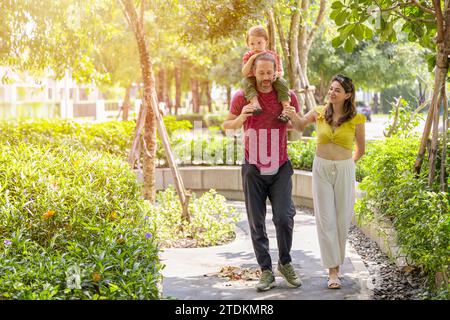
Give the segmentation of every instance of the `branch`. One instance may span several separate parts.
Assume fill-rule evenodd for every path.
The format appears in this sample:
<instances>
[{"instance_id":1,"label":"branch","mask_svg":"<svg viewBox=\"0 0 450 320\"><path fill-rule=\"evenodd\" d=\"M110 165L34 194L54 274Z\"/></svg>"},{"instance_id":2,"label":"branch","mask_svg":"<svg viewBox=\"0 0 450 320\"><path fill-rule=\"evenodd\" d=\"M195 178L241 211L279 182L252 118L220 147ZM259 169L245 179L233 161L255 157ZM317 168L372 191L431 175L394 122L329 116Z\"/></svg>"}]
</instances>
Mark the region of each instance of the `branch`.
<instances>
[{"instance_id":1,"label":"branch","mask_svg":"<svg viewBox=\"0 0 450 320\"><path fill-rule=\"evenodd\" d=\"M433 2L434 8L436 12L437 32L437 37L436 41L437 43L441 43L444 42L444 31L445 33L444 24L444 19L442 14L441 5L441 1L439 0L433 0Z\"/></svg>"},{"instance_id":2,"label":"branch","mask_svg":"<svg viewBox=\"0 0 450 320\"><path fill-rule=\"evenodd\" d=\"M310 32L309 32L307 40L307 46L310 47L314 39L315 35L323 20L325 15L326 9L326 2L325 0L321 0L320 3L320 7L314 26Z\"/></svg>"},{"instance_id":3,"label":"branch","mask_svg":"<svg viewBox=\"0 0 450 320\"><path fill-rule=\"evenodd\" d=\"M436 23L436 21L434 20L428 19L410 18L410 17L403 14L399 12L395 12L398 16L408 21L413 22L432 23Z\"/></svg>"},{"instance_id":4,"label":"branch","mask_svg":"<svg viewBox=\"0 0 450 320\"><path fill-rule=\"evenodd\" d=\"M435 11L428 7L424 5L423 5L416 0L412 0L412 3L416 5L418 7L426 12L431 13L429 14L435 15L436 13Z\"/></svg>"},{"instance_id":5,"label":"branch","mask_svg":"<svg viewBox=\"0 0 450 320\"><path fill-rule=\"evenodd\" d=\"M144 25L144 20L145 4L145 0L141 0L140 15L140 19L139 23L143 25Z\"/></svg>"},{"instance_id":6,"label":"branch","mask_svg":"<svg viewBox=\"0 0 450 320\"><path fill-rule=\"evenodd\" d=\"M124 3L122 2L124 1L119 0L118 2L120 3L121 7L121 9L130 27L131 25L132 27L132 25L131 21L130 16L129 16Z\"/></svg>"}]
</instances>

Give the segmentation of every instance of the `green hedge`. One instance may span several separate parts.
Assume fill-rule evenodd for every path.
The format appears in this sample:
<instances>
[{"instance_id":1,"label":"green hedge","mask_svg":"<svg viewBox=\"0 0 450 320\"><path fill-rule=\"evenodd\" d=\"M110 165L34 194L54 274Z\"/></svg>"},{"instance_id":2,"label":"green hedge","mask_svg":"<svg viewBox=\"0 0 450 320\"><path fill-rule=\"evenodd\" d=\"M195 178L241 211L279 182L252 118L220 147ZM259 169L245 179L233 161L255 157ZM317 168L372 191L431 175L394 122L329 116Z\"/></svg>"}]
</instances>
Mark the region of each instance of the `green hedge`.
<instances>
[{"instance_id":1,"label":"green hedge","mask_svg":"<svg viewBox=\"0 0 450 320\"><path fill-rule=\"evenodd\" d=\"M11 299L158 299L160 295L158 285L161 279L159 258L154 227L144 219L146 214L151 212L150 207L141 199L139 186L134 174L124 162L114 156L91 151L80 151L65 145L53 148L26 145L22 143L16 146L0 144L0 207L0 297Z\"/></svg>"},{"instance_id":2,"label":"green hedge","mask_svg":"<svg viewBox=\"0 0 450 320\"><path fill-rule=\"evenodd\" d=\"M392 221L396 230L397 240L407 258L411 264L421 267L430 277L430 286L432 293L443 289L449 299L449 287L439 288L434 288L434 275L439 272L449 275L450 257L449 253L450 243L450 230L449 197L448 192L440 192L436 184L431 187L427 186L427 160L422 166L421 176L417 177L412 171L420 141L419 137L402 138L398 137L393 137L380 141L374 142L361 162L362 167L366 175L359 187L366 192L366 197L357 201L356 212L360 219L371 219L375 213L386 217ZM446 168L450 167L450 149L448 149ZM436 167L440 167L440 156Z\"/></svg>"}]
</instances>

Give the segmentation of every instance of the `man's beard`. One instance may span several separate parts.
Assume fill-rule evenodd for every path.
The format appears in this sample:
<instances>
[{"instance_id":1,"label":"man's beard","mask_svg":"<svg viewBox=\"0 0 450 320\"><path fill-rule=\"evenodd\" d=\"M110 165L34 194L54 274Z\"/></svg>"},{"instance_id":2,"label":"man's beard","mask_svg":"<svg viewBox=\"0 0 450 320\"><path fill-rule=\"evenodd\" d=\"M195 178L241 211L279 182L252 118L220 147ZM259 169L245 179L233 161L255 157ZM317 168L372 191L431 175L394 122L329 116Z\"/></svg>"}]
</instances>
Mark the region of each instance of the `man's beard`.
<instances>
[{"instance_id":1,"label":"man's beard","mask_svg":"<svg viewBox=\"0 0 450 320\"><path fill-rule=\"evenodd\" d=\"M258 81L258 86L263 87L267 87L271 86L273 82L269 80L261 80L263 81Z\"/></svg>"}]
</instances>

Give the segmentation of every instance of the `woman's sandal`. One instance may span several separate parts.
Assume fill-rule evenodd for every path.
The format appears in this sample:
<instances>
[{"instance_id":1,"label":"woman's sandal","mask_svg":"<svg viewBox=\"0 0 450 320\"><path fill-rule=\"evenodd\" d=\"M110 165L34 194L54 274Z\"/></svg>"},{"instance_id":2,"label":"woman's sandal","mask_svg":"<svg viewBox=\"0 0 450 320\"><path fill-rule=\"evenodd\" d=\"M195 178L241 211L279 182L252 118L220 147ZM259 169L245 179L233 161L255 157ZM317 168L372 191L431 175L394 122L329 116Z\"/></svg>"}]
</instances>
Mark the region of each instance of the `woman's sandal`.
<instances>
[{"instance_id":1,"label":"woman's sandal","mask_svg":"<svg viewBox=\"0 0 450 320\"><path fill-rule=\"evenodd\" d=\"M339 277L335 278L336 279L331 279L329 276L327 282L327 287L330 289L340 289L341 287L341 283Z\"/></svg>"}]
</instances>

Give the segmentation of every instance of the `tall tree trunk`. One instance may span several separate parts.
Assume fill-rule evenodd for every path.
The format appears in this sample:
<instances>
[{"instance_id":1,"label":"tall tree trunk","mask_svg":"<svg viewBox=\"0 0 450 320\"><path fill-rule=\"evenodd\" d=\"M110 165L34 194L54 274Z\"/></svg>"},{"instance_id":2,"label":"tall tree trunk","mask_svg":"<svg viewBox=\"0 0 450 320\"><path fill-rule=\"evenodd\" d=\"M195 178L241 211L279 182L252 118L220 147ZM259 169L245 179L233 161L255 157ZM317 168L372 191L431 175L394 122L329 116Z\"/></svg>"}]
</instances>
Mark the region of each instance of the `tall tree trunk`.
<instances>
[{"instance_id":1,"label":"tall tree trunk","mask_svg":"<svg viewBox=\"0 0 450 320\"><path fill-rule=\"evenodd\" d=\"M172 78L173 73L171 71L169 75L169 73L167 73L166 80L166 105L168 109L169 114L172 114L172 109L173 105L172 100L170 94L171 90L171 86L173 77Z\"/></svg>"},{"instance_id":2,"label":"tall tree trunk","mask_svg":"<svg viewBox=\"0 0 450 320\"><path fill-rule=\"evenodd\" d=\"M212 108L212 104L211 93L210 81L206 80L203 83L203 91L206 99L206 103L208 108L208 112L212 113L213 112Z\"/></svg>"},{"instance_id":3,"label":"tall tree trunk","mask_svg":"<svg viewBox=\"0 0 450 320\"><path fill-rule=\"evenodd\" d=\"M164 89L165 77L165 73L163 68L160 68L158 71L157 76L157 80L155 84L156 85L156 89L158 101L164 101Z\"/></svg>"},{"instance_id":4,"label":"tall tree trunk","mask_svg":"<svg viewBox=\"0 0 450 320\"><path fill-rule=\"evenodd\" d=\"M433 95L422 136L421 142L414 166L414 170L418 175L420 172L427 143L432 126L435 125L436 134L433 134L433 138L429 158L430 158L428 183L431 187L435 172L435 163L437 148L437 134L439 118L440 98L442 89L446 84L446 78L448 70L448 60L444 45L442 42L437 45L438 49L435 73L435 78Z\"/></svg>"},{"instance_id":5,"label":"tall tree trunk","mask_svg":"<svg viewBox=\"0 0 450 320\"><path fill-rule=\"evenodd\" d=\"M144 187L143 189L144 197L154 203L155 199L155 170L156 148L156 126L157 126L162 139L168 161L171 169L177 192L179 196L182 207L182 219L190 221L189 210L188 212L189 196L184 188L184 185L173 157L168 138L168 135L161 115L158 110L158 103L152 67L151 57L148 51L145 35L144 26L144 20L145 2L141 2L141 7L140 16L139 18L134 5L134 0L119 0L123 6L124 14L135 36L137 42L140 58L142 76L144 83L144 106L143 117L145 114L144 135L144 161L143 165ZM133 154L134 150L132 149L130 158L133 160ZM141 128L141 123L137 123L137 129ZM136 145L136 136L133 142L133 147ZM138 137L139 142L139 131L137 130Z\"/></svg>"},{"instance_id":6,"label":"tall tree trunk","mask_svg":"<svg viewBox=\"0 0 450 320\"><path fill-rule=\"evenodd\" d=\"M163 73L162 84L162 98L164 98L160 101L163 101L165 105L166 108L168 108L168 103L169 105L168 99L169 101L168 88L168 80L167 69L165 68L163 68L162 73Z\"/></svg>"},{"instance_id":7,"label":"tall tree trunk","mask_svg":"<svg viewBox=\"0 0 450 320\"><path fill-rule=\"evenodd\" d=\"M130 95L132 86L131 84L126 87L124 100L122 104L122 113L123 111L122 117L123 121L127 121L128 119L129 111L131 103L130 102Z\"/></svg>"},{"instance_id":8,"label":"tall tree trunk","mask_svg":"<svg viewBox=\"0 0 450 320\"><path fill-rule=\"evenodd\" d=\"M291 16L289 35L288 39L285 38L279 13L275 8L274 13L274 18L277 28L285 61L288 67L289 77L291 87L294 91L301 105L306 107L306 112L315 107L316 105L314 94L315 87L310 85L307 75L308 54L316 33L324 18L326 9L326 0L321 0L318 13L313 27L308 32L308 16L310 9L310 2L307 0L302 1L298 0Z\"/></svg>"},{"instance_id":9,"label":"tall tree trunk","mask_svg":"<svg viewBox=\"0 0 450 320\"><path fill-rule=\"evenodd\" d=\"M442 148L441 158L440 177L440 191L443 192L447 192L448 187L447 182L447 174L446 169L447 171L446 162L447 151L448 119L448 104L446 96L446 91L444 86L443 88L443 92L442 94L444 98L443 100L444 104L443 123L442 129L443 127Z\"/></svg>"},{"instance_id":10,"label":"tall tree trunk","mask_svg":"<svg viewBox=\"0 0 450 320\"><path fill-rule=\"evenodd\" d=\"M374 113L377 114L378 112L379 103L379 99L378 92L376 92L375 94L374 92L373 101Z\"/></svg>"},{"instance_id":11,"label":"tall tree trunk","mask_svg":"<svg viewBox=\"0 0 450 320\"><path fill-rule=\"evenodd\" d=\"M291 62L290 64L291 59L290 58L289 45L284 33L280 16L277 9L275 8L273 12L274 16L274 18L278 33L281 47L282 48L283 58L287 66L288 73L290 86L292 87L294 82L294 76L291 71ZM299 102L301 101L300 99Z\"/></svg>"},{"instance_id":12,"label":"tall tree trunk","mask_svg":"<svg viewBox=\"0 0 450 320\"><path fill-rule=\"evenodd\" d=\"M226 86L226 93L227 109L226 109L227 111L230 107L231 103L231 86Z\"/></svg>"},{"instance_id":13,"label":"tall tree trunk","mask_svg":"<svg viewBox=\"0 0 450 320\"><path fill-rule=\"evenodd\" d=\"M276 29L273 11L274 10L270 9L266 12L268 22L267 31L268 29L269 41L268 46L269 50L274 51L276 51Z\"/></svg>"},{"instance_id":14,"label":"tall tree trunk","mask_svg":"<svg viewBox=\"0 0 450 320\"><path fill-rule=\"evenodd\" d=\"M192 78L191 81L192 102L193 108L193 113L197 114L200 113L200 103L199 86L199 82L197 78Z\"/></svg>"},{"instance_id":15,"label":"tall tree trunk","mask_svg":"<svg viewBox=\"0 0 450 320\"><path fill-rule=\"evenodd\" d=\"M177 66L176 68L175 66L175 115L179 114L178 113L178 108L182 107L181 106L181 68Z\"/></svg>"}]
</instances>

